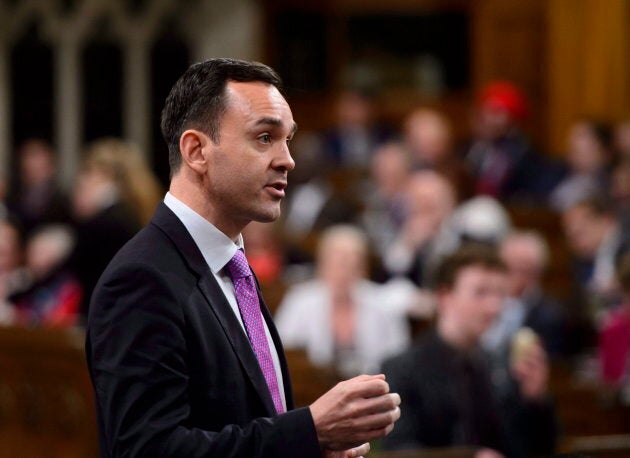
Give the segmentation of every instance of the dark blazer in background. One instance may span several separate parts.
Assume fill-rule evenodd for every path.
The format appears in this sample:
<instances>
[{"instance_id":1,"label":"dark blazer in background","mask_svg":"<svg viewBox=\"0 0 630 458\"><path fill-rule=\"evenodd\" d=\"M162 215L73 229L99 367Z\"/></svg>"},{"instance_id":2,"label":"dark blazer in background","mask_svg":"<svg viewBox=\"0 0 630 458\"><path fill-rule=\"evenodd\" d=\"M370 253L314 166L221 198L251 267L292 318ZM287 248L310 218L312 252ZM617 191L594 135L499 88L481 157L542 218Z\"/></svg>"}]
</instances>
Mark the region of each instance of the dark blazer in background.
<instances>
[{"instance_id":1,"label":"dark blazer in background","mask_svg":"<svg viewBox=\"0 0 630 458\"><path fill-rule=\"evenodd\" d=\"M86 346L88 363L96 394L101 453L103 457L245 457L249 458L320 457L321 453L309 408L293 410L277 416L262 372L247 337L198 248L180 220L162 203L150 224L124 246L111 262L96 287L90 307ZM261 297L262 310L280 359L288 410L293 408L289 375L280 339Z\"/></svg>"},{"instance_id":2,"label":"dark blazer in background","mask_svg":"<svg viewBox=\"0 0 630 458\"><path fill-rule=\"evenodd\" d=\"M127 242L141 229L141 225L130 210L120 202L118 202L101 210L90 217L75 224L76 244L69 262L70 268L79 281L83 289L83 296L80 311L82 325L86 322L91 297L98 281L103 272L112 259L121 248Z\"/></svg>"},{"instance_id":3,"label":"dark blazer in background","mask_svg":"<svg viewBox=\"0 0 630 458\"><path fill-rule=\"evenodd\" d=\"M476 446L493 448L503 453L509 458L552 455L554 450L556 433L553 405L547 400L528 402L518 395L515 385L499 387L492 382L490 368L486 356L478 350L467 352L456 350L445 342L435 330L428 330L405 352L385 362L382 369L393 392L399 393L404 402L400 419L391 434L383 439L384 449L405 449L459 446Z\"/></svg>"}]
</instances>

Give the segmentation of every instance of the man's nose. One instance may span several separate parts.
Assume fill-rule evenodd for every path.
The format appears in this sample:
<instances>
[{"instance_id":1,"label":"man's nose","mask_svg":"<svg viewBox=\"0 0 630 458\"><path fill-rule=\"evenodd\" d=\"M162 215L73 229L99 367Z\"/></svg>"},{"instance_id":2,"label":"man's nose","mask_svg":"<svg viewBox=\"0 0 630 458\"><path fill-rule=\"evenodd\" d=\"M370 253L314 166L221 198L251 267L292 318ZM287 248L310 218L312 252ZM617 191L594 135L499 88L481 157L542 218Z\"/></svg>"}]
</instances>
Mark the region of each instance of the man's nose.
<instances>
[{"instance_id":1,"label":"man's nose","mask_svg":"<svg viewBox=\"0 0 630 458\"><path fill-rule=\"evenodd\" d=\"M283 144L281 148L276 157L273 164L272 164L274 168L289 171L293 170L295 167L295 162L290 152L290 150L287 144Z\"/></svg>"}]
</instances>

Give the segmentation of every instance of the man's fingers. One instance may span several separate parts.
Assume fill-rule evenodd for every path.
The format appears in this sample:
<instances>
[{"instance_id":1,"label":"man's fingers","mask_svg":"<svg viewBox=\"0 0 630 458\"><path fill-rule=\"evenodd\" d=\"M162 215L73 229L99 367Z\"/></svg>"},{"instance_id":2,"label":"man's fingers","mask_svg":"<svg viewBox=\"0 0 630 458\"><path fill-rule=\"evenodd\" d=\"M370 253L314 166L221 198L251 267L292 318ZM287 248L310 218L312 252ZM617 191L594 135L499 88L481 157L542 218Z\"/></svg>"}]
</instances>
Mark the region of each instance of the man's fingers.
<instances>
[{"instance_id":1,"label":"man's fingers","mask_svg":"<svg viewBox=\"0 0 630 458\"><path fill-rule=\"evenodd\" d=\"M348 382L355 381L361 381L372 380L376 379L385 380L385 375L383 374L377 374L373 375L361 374L363 375L359 375L347 380Z\"/></svg>"},{"instance_id":2,"label":"man's fingers","mask_svg":"<svg viewBox=\"0 0 630 458\"><path fill-rule=\"evenodd\" d=\"M393 422L387 426L383 428L375 429L368 431L361 435L361 439L364 441L370 441L381 438L387 435L392 431L394 427Z\"/></svg>"},{"instance_id":3,"label":"man's fingers","mask_svg":"<svg viewBox=\"0 0 630 458\"><path fill-rule=\"evenodd\" d=\"M370 450L370 445L369 443L365 443L360 446L350 450L348 456L352 458L358 457L357 458L367 454Z\"/></svg>"},{"instance_id":4,"label":"man's fingers","mask_svg":"<svg viewBox=\"0 0 630 458\"><path fill-rule=\"evenodd\" d=\"M396 407L395 411L378 414L373 416L368 420L361 419L354 422L351 434L347 435L343 441L338 443L329 444L328 447L335 450L360 449L364 443L369 443L370 441L384 437L392 431L394 427L394 423L400 416L400 409Z\"/></svg>"},{"instance_id":5,"label":"man's fingers","mask_svg":"<svg viewBox=\"0 0 630 458\"><path fill-rule=\"evenodd\" d=\"M356 420L356 427L361 430L371 430L384 428L395 422L400 418L401 412L399 407L396 407L392 410L391 410L362 417Z\"/></svg>"},{"instance_id":6,"label":"man's fingers","mask_svg":"<svg viewBox=\"0 0 630 458\"><path fill-rule=\"evenodd\" d=\"M376 414L357 419L354 421L353 429L357 432L353 439L370 442L369 441L383 437L391 432L394 428L394 424L400 417L401 413L399 407L398 407L390 411Z\"/></svg>"},{"instance_id":7,"label":"man's fingers","mask_svg":"<svg viewBox=\"0 0 630 458\"><path fill-rule=\"evenodd\" d=\"M313 403L310 407L320 443L325 449L340 451L344 453L357 450L355 458L368 452L362 449L364 443L383 436L393 429L393 423L400 417L400 396L395 393L389 393L389 387L383 374L375 375L362 375L340 383Z\"/></svg>"},{"instance_id":8,"label":"man's fingers","mask_svg":"<svg viewBox=\"0 0 630 458\"><path fill-rule=\"evenodd\" d=\"M362 381L354 387L354 393L357 397L368 398L377 396L381 396L389 392L389 386L387 382L383 379L379 378L374 379Z\"/></svg>"},{"instance_id":9,"label":"man's fingers","mask_svg":"<svg viewBox=\"0 0 630 458\"><path fill-rule=\"evenodd\" d=\"M354 408L353 417L358 417L391 411L400 405L401 401L400 397L396 392L366 399L355 400L353 404Z\"/></svg>"}]
</instances>

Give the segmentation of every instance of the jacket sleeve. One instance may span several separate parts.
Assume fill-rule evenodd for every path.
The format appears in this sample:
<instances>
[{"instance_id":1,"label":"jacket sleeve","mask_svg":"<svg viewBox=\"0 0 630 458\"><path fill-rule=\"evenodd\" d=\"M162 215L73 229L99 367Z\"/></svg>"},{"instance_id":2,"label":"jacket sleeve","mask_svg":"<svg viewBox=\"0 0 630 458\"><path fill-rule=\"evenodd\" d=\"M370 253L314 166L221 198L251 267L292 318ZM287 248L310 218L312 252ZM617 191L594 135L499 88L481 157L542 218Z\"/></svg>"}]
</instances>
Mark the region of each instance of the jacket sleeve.
<instances>
[{"instance_id":1,"label":"jacket sleeve","mask_svg":"<svg viewBox=\"0 0 630 458\"><path fill-rule=\"evenodd\" d=\"M177 278L168 278L145 265L130 266L111 270L100 283L92 301L87 334L86 353L95 390L100 433L101 453L106 457L192 457L261 458L301 456L319 458L321 454L310 410L306 408L296 410L271 418L258 418L243 426L227 425L216 431L207 431L187 425L191 410L188 395L189 370L187 363L187 342L185 318L176 296L169 284L176 282Z\"/></svg>"}]
</instances>

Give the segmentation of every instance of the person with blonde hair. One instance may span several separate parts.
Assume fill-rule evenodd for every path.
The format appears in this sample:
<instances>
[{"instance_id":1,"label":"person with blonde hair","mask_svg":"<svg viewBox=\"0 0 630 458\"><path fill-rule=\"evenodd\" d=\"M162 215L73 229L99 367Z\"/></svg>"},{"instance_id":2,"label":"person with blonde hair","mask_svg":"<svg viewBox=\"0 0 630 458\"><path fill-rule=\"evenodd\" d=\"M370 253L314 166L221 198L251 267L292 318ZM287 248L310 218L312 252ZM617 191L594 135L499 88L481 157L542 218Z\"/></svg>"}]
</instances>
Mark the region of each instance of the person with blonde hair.
<instances>
[{"instance_id":1,"label":"person with blonde hair","mask_svg":"<svg viewBox=\"0 0 630 458\"><path fill-rule=\"evenodd\" d=\"M334 367L341 376L352 376L363 372L375 373L384 359L401 351L410 343L410 333L405 315L414 298L415 289L411 284L401 280L382 285L367 279L368 248L366 235L359 229L350 225L335 225L326 230L320 238L317 254L316 278L296 285L289 289L282 302L275 317L279 333L286 348L303 348L314 365Z\"/></svg>"},{"instance_id":2,"label":"person with blonde hair","mask_svg":"<svg viewBox=\"0 0 630 458\"><path fill-rule=\"evenodd\" d=\"M147 165L141 153L134 145L115 138L105 138L96 141L88 146L76 181L73 198L74 211L77 221L77 243L72 264L85 292L81 308L82 317L86 317L92 291L105 268L114 255L150 218L161 198L161 192L159 184Z\"/></svg>"},{"instance_id":3,"label":"person with blonde hair","mask_svg":"<svg viewBox=\"0 0 630 458\"><path fill-rule=\"evenodd\" d=\"M116 138L105 138L96 141L87 149L80 176L90 175L92 181L97 180L94 176L100 176L101 180L107 182L108 191L104 193L104 187L94 186L80 186L80 192L75 197L75 201L80 205L79 210L89 212L96 205L100 198L95 195L101 192L101 197L115 193L129 208L142 225L148 223L162 197L161 187L157 179L148 166L141 152L135 145Z\"/></svg>"}]
</instances>

